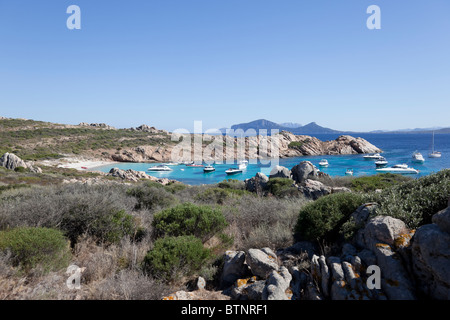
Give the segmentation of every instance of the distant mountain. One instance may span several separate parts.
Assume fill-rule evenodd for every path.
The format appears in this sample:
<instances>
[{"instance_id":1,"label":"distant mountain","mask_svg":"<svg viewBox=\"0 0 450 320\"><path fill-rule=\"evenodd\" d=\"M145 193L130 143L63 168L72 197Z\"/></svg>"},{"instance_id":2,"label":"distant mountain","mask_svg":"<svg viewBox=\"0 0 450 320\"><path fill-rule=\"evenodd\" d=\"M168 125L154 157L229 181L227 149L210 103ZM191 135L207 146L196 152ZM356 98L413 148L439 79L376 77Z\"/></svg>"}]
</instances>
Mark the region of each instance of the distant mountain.
<instances>
[{"instance_id":1,"label":"distant mountain","mask_svg":"<svg viewBox=\"0 0 450 320\"><path fill-rule=\"evenodd\" d=\"M314 122L312 122L304 126L297 123L284 123L280 124L264 119L260 119L254 121L232 125L230 128L234 130L241 129L244 131L251 129L258 131L263 129L268 130L268 134L271 130L276 129L280 131L288 131L298 135L302 134L306 135L317 134L327 134L340 133L342 132L331 129L323 127ZM221 131L224 132L225 127Z\"/></svg>"},{"instance_id":2,"label":"distant mountain","mask_svg":"<svg viewBox=\"0 0 450 320\"><path fill-rule=\"evenodd\" d=\"M408 129L390 130L392 131L386 130L376 130L368 132L370 133L381 133L400 134L406 134L411 133L428 134L434 132L438 134L450 133L450 127L447 128L443 127L433 127L429 128L422 128Z\"/></svg>"}]
</instances>

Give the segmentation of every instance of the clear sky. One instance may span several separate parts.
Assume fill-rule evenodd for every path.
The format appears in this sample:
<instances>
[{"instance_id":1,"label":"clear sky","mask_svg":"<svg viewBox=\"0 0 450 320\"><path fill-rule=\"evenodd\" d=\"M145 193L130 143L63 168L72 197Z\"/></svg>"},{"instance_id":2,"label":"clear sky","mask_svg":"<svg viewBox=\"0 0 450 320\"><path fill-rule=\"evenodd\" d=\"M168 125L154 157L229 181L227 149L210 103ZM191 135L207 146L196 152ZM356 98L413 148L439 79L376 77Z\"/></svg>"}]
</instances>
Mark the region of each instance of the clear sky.
<instances>
[{"instance_id":1,"label":"clear sky","mask_svg":"<svg viewBox=\"0 0 450 320\"><path fill-rule=\"evenodd\" d=\"M0 0L0 116L17 117L71 124L82 122L104 122L117 127L133 127L144 123L161 129L192 128L194 120L203 120L204 129L227 127L233 124L264 118L276 122L296 122L304 124L314 121L323 126L339 130L366 131L439 126L450 127L450 0L307 0L132 0L128 1L102 0ZM367 7L375 4L381 8L381 30L370 30L366 27ZM81 30L68 30L66 8L73 3L81 8Z\"/></svg>"}]
</instances>

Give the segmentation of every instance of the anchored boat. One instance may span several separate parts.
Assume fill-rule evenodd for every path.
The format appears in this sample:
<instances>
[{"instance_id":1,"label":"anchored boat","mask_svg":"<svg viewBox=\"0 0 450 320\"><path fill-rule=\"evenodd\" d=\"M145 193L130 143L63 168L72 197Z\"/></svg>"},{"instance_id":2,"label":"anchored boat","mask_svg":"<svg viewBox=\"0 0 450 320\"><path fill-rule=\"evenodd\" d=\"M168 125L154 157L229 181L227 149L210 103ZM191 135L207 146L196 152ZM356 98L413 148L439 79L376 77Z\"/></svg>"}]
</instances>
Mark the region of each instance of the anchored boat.
<instances>
[{"instance_id":1,"label":"anchored boat","mask_svg":"<svg viewBox=\"0 0 450 320\"><path fill-rule=\"evenodd\" d=\"M216 171L215 170L215 169L212 165L209 165L205 166L203 170L205 172L203 173L208 173Z\"/></svg>"},{"instance_id":2,"label":"anchored boat","mask_svg":"<svg viewBox=\"0 0 450 320\"><path fill-rule=\"evenodd\" d=\"M172 171L172 169L165 165L159 165L157 166L151 167L146 171L160 171L158 172L165 171Z\"/></svg>"},{"instance_id":3,"label":"anchored boat","mask_svg":"<svg viewBox=\"0 0 450 320\"><path fill-rule=\"evenodd\" d=\"M379 168L375 170L378 172L392 173L409 174L418 174L419 172L419 170L412 168L408 167L408 165L404 164L398 164L391 167L385 168Z\"/></svg>"},{"instance_id":4,"label":"anchored boat","mask_svg":"<svg viewBox=\"0 0 450 320\"><path fill-rule=\"evenodd\" d=\"M423 156L420 152L417 151L413 153L412 158L413 160L411 161L418 163L424 163L425 161L424 157Z\"/></svg>"}]
</instances>

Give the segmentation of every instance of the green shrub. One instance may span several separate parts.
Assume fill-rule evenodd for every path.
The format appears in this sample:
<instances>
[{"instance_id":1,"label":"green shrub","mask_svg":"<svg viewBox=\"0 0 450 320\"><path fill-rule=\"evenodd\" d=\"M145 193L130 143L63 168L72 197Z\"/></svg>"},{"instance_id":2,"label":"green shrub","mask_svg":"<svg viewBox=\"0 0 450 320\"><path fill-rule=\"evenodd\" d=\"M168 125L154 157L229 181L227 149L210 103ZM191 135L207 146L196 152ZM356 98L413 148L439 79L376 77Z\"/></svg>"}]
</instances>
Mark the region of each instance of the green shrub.
<instances>
[{"instance_id":1,"label":"green shrub","mask_svg":"<svg viewBox=\"0 0 450 320\"><path fill-rule=\"evenodd\" d=\"M377 189L385 189L392 186L400 184L407 181L410 181L412 178L400 175L400 174L385 173L383 174L378 174L376 175L359 177L351 180L351 189L355 191L366 192L374 191Z\"/></svg>"},{"instance_id":2,"label":"green shrub","mask_svg":"<svg viewBox=\"0 0 450 320\"><path fill-rule=\"evenodd\" d=\"M67 266L71 258L71 254L68 240L64 237L62 232L54 229L44 228L22 227L0 232L0 251L10 250L12 256L13 262L25 270L41 266L44 271L48 271L59 270Z\"/></svg>"},{"instance_id":3,"label":"green shrub","mask_svg":"<svg viewBox=\"0 0 450 320\"><path fill-rule=\"evenodd\" d=\"M221 210L219 209L204 205L198 206L191 203L185 203L155 214L153 221L154 231L156 237L169 236L173 236L192 235L199 238L204 242L210 238L216 233L222 230L227 224Z\"/></svg>"},{"instance_id":4,"label":"green shrub","mask_svg":"<svg viewBox=\"0 0 450 320\"><path fill-rule=\"evenodd\" d=\"M25 167L19 166L15 168L14 171L19 173L23 173L27 171L27 169Z\"/></svg>"},{"instance_id":5,"label":"green shrub","mask_svg":"<svg viewBox=\"0 0 450 320\"><path fill-rule=\"evenodd\" d=\"M123 210L119 210L110 212L96 211L92 211L90 207L81 203L80 205L74 207L63 217L60 228L65 231L68 237L71 241L73 246L77 242L78 237L86 233L94 237L98 242L108 244L118 243L125 236L136 239L136 235L141 234L141 229L138 227L134 217L127 213Z\"/></svg>"},{"instance_id":6,"label":"green shrub","mask_svg":"<svg viewBox=\"0 0 450 320\"><path fill-rule=\"evenodd\" d=\"M295 229L300 237L310 241L321 239L330 236L335 232L347 221L349 217L357 208L368 200L368 196L357 193L336 193L322 197L315 201L305 205L300 211Z\"/></svg>"},{"instance_id":7,"label":"green shrub","mask_svg":"<svg viewBox=\"0 0 450 320\"><path fill-rule=\"evenodd\" d=\"M295 149L301 148L303 144L303 142L295 141L293 141L288 144L288 148Z\"/></svg>"},{"instance_id":8,"label":"green shrub","mask_svg":"<svg viewBox=\"0 0 450 320\"><path fill-rule=\"evenodd\" d=\"M244 190L245 188L245 184L243 181L234 179L226 179L228 180L223 180L223 181L218 183L217 186L217 187L225 189L231 189L240 190Z\"/></svg>"},{"instance_id":9,"label":"green shrub","mask_svg":"<svg viewBox=\"0 0 450 320\"><path fill-rule=\"evenodd\" d=\"M132 188L127 191L127 194L136 198L137 202L136 209L139 209L143 207L150 209L166 208L176 203L178 201L172 193L167 191L161 184L154 182L147 182L143 184Z\"/></svg>"},{"instance_id":10,"label":"green shrub","mask_svg":"<svg viewBox=\"0 0 450 320\"><path fill-rule=\"evenodd\" d=\"M382 215L388 215L403 221L411 228L416 228L424 224L431 223L432 216L439 211L447 207L450 194L450 170L446 169L434 174L404 183L385 190L374 199L380 204L377 210L377 214Z\"/></svg>"},{"instance_id":11,"label":"green shrub","mask_svg":"<svg viewBox=\"0 0 450 320\"><path fill-rule=\"evenodd\" d=\"M200 269L204 264L206 260L210 257L210 253L208 249L204 248L201 240L193 236L181 236L177 237L165 237L155 241L153 249L148 252L144 260L144 270L149 273L162 278L168 281L178 279L182 276L189 276Z\"/></svg>"},{"instance_id":12,"label":"green shrub","mask_svg":"<svg viewBox=\"0 0 450 320\"><path fill-rule=\"evenodd\" d=\"M203 192L200 193L195 196L196 200L208 203L224 204L227 199L233 198L240 197L246 194L253 194L245 190L238 189L218 188L212 187L214 188L209 188Z\"/></svg>"},{"instance_id":13,"label":"green shrub","mask_svg":"<svg viewBox=\"0 0 450 320\"><path fill-rule=\"evenodd\" d=\"M277 197L296 196L300 195L300 193L297 188L293 186L294 182L292 179L288 178L270 178L268 183L267 184L268 191Z\"/></svg>"}]
</instances>

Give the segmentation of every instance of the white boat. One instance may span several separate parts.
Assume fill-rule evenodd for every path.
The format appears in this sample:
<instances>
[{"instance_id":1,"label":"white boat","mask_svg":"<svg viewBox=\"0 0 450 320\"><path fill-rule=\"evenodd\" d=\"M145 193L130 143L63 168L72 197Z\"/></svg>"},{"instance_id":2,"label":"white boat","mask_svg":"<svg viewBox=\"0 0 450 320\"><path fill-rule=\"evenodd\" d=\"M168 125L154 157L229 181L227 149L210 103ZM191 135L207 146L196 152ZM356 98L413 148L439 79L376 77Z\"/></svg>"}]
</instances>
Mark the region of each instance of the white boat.
<instances>
[{"instance_id":1,"label":"white boat","mask_svg":"<svg viewBox=\"0 0 450 320\"><path fill-rule=\"evenodd\" d=\"M417 163L421 163L425 162L425 160L422 154L416 151L416 152L413 153L412 158L413 160L412 161Z\"/></svg>"},{"instance_id":2,"label":"white boat","mask_svg":"<svg viewBox=\"0 0 450 320\"><path fill-rule=\"evenodd\" d=\"M206 173L207 173L215 171L215 169L212 165L208 165L206 166L205 166L203 170L205 174Z\"/></svg>"},{"instance_id":3,"label":"white boat","mask_svg":"<svg viewBox=\"0 0 450 320\"><path fill-rule=\"evenodd\" d=\"M366 160L376 160L382 158L382 156L378 153L371 155L366 155L362 157Z\"/></svg>"},{"instance_id":4,"label":"white boat","mask_svg":"<svg viewBox=\"0 0 450 320\"><path fill-rule=\"evenodd\" d=\"M233 174L242 173L243 171L242 169L236 168L230 168L226 170L225 173L229 175Z\"/></svg>"},{"instance_id":5,"label":"white boat","mask_svg":"<svg viewBox=\"0 0 450 320\"><path fill-rule=\"evenodd\" d=\"M394 173L407 174L418 174L419 172L419 170L412 168L409 167L405 164L398 164L388 168L379 168L375 170L378 172Z\"/></svg>"},{"instance_id":6,"label":"white boat","mask_svg":"<svg viewBox=\"0 0 450 320\"><path fill-rule=\"evenodd\" d=\"M244 160L243 160L239 162L238 168L234 167L235 168L229 168L229 169L224 172L229 175L233 174L242 173L247 167L248 161Z\"/></svg>"},{"instance_id":7,"label":"white boat","mask_svg":"<svg viewBox=\"0 0 450 320\"><path fill-rule=\"evenodd\" d=\"M430 158L440 158L442 154L440 153L442 152L436 151L434 149L434 130L433 132L432 141L432 145L431 147L432 151L429 155Z\"/></svg>"},{"instance_id":8,"label":"white boat","mask_svg":"<svg viewBox=\"0 0 450 320\"><path fill-rule=\"evenodd\" d=\"M379 158L376 162L375 160L375 164L377 167L381 167L384 166L388 164L388 161L383 157Z\"/></svg>"},{"instance_id":9,"label":"white boat","mask_svg":"<svg viewBox=\"0 0 450 320\"><path fill-rule=\"evenodd\" d=\"M159 165L157 166L151 167L146 171L172 171L172 169L165 165Z\"/></svg>"},{"instance_id":10,"label":"white boat","mask_svg":"<svg viewBox=\"0 0 450 320\"><path fill-rule=\"evenodd\" d=\"M241 161L240 161L239 165L239 169L244 170L247 168L248 162L249 161L243 160Z\"/></svg>"},{"instance_id":11,"label":"white boat","mask_svg":"<svg viewBox=\"0 0 450 320\"><path fill-rule=\"evenodd\" d=\"M348 175L353 175L354 172L353 169L347 169L345 174Z\"/></svg>"},{"instance_id":12,"label":"white boat","mask_svg":"<svg viewBox=\"0 0 450 320\"><path fill-rule=\"evenodd\" d=\"M319 163L319 166L324 167L328 167L329 164L327 160L326 159L322 159Z\"/></svg>"}]
</instances>

